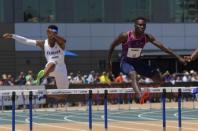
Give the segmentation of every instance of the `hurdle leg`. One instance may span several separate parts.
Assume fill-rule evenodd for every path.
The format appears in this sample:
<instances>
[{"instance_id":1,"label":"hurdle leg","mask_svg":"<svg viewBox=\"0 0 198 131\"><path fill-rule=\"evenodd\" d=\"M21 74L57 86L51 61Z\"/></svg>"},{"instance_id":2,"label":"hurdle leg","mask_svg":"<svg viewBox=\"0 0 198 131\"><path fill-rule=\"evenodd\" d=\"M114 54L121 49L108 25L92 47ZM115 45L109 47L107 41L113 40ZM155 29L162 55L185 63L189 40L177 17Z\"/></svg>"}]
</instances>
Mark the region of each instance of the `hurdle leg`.
<instances>
[{"instance_id":1,"label":"hurdle leg","mask_svg":"<svg viewBox=\"0 0 198 131\"><path fill-rule=\"evenodd\" d=\"M2 94L2 99L1 110L2 114L4 111L4 98Z\"/></svg>"},{"instance_id":2,"label":"hurdle leg","mask_svg":"<svg viewBox=\"0 0 198 131\"><path fill-rule=\"evenodd\" d=\"M108 129L108 111L107 107L108 103L108 96L107 98L108 94L108 90L105 90L104 95L104 123L105 131L109 130Z\"/></svg>"},{"instance_id":3,"label":"hurdle leg","mask_svg":"<svg viewBox=\"0 0 198 131\"><path fill-rule=\"evenodd\" d=\"M128 93L128 110L131 110L131 93Z\"/></svg>"},{"instance_id":4,"label":"hurdle leg","mask_svg":"<svg viewBox=\"0 0 198 131\"><path fill-rule=\"evenodd\" d=\"M89 114L88 112L89 120L89 131L92 131L92 90L89 90L89 94L88 103L88 107L89 111L88 109Z\"/></svg>"},{"instance_id":5,"label":"hurdle leg","mask_svg":"<svg viewBox=\"0 0 198 131\"><path fill-rule=\"evenodd\" d=\"M163 89L162 95L161 100L162 98L162 111L163 125L163 131L166 131L166 89Z\"/></svg>"},{"instance_id":6,"label":"hurdle leg","mask_svg":"<svg viewBox=\"0 0 198 131\"><path fill-rule=\"evenodd\" d=\"M152 96L151 95L153 94L150 94L149 99L149 108L151 111L152 107Z\"/></svg>"},{"instance_id":7,"label":"hurdle leg","mask_svg":"<svg viewBox=\"0 0 198 131\"><path fill-rule=\"evenodd\" d=\"M26 109L26 105L25 98L26 97L22 91L21 97L22 95L23 103L23 111L24 113Z\"/></svg>"},{"instance_id":8,"label":"hurdle leg","mask_svg":"<svg viewBox=\"0 0 198 131\"><path fill-rule=\"evenodd\" d=\"M118 110L120 110L120 106L121 98L120 92L118 95Z\"/></svg>"},{"instance_id":9,"label":"hurdle leg","mask_svg":"<svg viewBox=\"0 0 198 131\"><path fill-rule=\"evenodd\" d=\"M98 90L96 96L97 107L97 111L99 111L99 100L100 102L99 98L100 96Z\"/></svg>"},{"instance_id":10,"label":"hurdle leg","mask_svg":"<svg viewBox=\"0 0 198 131\"><path fill-rule=\"evenodd\" d=\"M192 97L194 98L192 98L193 100L192 99L193 103L193 109L197 108L195 106L195 101L196 97L194 93Z\"/></svg>"},{"instance_id":11,"label":"hurdle leg","mask_svg":"<svg viewBox=\"0 0 198 131\"><path fill-rule=\"evenodd\" d=\"M86 93L85 95L85 99L86 109L87 112L89 109L89 95L88 97Z\"/></svg>"},{"instance_id":12,"label":"hurdle leg","mask_svg":"<svg viewBox=\"0 0 198 131\"><path fill-rule=\"evenodd\" d=\"M37 98L39 97L35 96L32 95L32 100L34 100L34 104L32 105L32 108L34 110L34 112L36 112L36 108L37 108ZM33 99L34 98L34 99Z\"/></svg>"},{"instance_id":13,"label":"hurdle leg","mask_svg":"<svg viewBox=\"0 0 198 131\"><path fill-rule=\"evenodd\" d=\"M32 121L33 123L32 114L32 98L33 94L31 90L29 93L29 130L32 131L33 129L33 128Z\"/></svg>"},{"instance_id":14,"label":"hurdle leg","mask_svg":"<svg viewBox=\"0 0 198 131\"><path fill-rule=\"evenodd\" d=\"M65 100L65 110L67 113L68 109L68 100L67 102L68 97L66 97Z\"/></svg>"},{"instance_id":15,"label":"hurdle leg","mask_svg":"<svg viewBox=\"0 0 198 131\"><path fill-rule=\"evenodd\" d=\"M181 88L179 88L178 91L178 125L179 131L182 131L182 127L181 114Z\"/></svg>"},{"instance_id":16,"label":"hurdle leg","mask_svg":"<svg viewBox=\"0 0 198 131\"><path fill-rule=\"evenodd\" d=\"M16 108L15 110L15 104L16 92L12 92L12 131L15 131L15 123L16 125L15 120L15 112Z\"/></svg>"}]
</instances>

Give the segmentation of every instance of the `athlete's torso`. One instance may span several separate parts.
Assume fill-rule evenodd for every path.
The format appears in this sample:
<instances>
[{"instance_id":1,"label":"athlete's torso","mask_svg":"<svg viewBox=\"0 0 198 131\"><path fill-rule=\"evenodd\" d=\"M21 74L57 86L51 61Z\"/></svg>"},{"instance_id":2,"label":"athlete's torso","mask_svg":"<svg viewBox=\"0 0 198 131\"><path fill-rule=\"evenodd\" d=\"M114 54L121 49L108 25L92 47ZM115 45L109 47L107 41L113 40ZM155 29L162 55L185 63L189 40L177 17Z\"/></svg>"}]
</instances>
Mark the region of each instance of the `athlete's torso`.
<instances>
[{"instance_id":1,"label":"athlete's torso","mask_svg":"<svg viewBox=\"0 0 198 131\"><path fill-rule=\"evenodd\" d=\"M46 39L44 45L44 49L45 55L47 62L51 62L50 61L57 63L55 64L64 64L64 51L56 42L54 46L55 47L50 47L48 43L48 39Z\"/></svg>"},{"instance_id":2,"label":"athlete's torso","mask_svg":"<svg viewBox=\"0 0 198 131\"><path fill-rule=\"evenodd\" d=\"M127 32L128 34L128 38L126 43L122 43L122 59L127 61L134 60L140 58L142 50L147 42L146 34L144 34L141 36L137 38L136 39L134 32L132 31Z\"/></svg>"}]
</instances>

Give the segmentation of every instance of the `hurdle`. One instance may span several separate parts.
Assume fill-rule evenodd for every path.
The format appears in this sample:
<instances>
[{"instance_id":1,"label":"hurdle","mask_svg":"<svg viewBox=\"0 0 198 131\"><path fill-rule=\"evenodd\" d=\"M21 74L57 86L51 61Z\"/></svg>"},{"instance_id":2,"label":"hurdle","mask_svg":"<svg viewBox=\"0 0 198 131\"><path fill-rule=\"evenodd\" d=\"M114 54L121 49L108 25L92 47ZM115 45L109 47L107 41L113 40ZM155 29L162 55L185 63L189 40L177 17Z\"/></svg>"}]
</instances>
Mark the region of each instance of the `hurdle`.
<instances>
[{"instance_id":1,"label":"hurdle","mask_svg":"<svg viewBox=\"0 0 198 131\"><path fill-rule=\"evenodd\" d=\"M89 131L91 131L93 130L92 119L92 103L93 105L92 96L94 94L104 94L104 127L105 131L108 131L108 94L116 94L120 93L121 94L125 93L130 94L134 93L132 89L130 88L101 88L99 89L52 89L44 90L42 91L46 93L43 95L51 95L68 94L66 95L72 94L76 95L80 94L84 94L88 95L88 125ZM10 95L12 96L12 131L15 131L15 124L16 126L15 117L16 113L15 112L16 108L15 97L22 94L21 92L23 92L24 95L29 95L29 105L28 103L29 111L29 130L32 131L33 131L33 116L32 107L33 109L32 103L33 105L32 100L33 96L38 94L40 90L10 90L8 91L9 90L0 92L0 96L3 96L3 94ZM152 87L149 91L152 93L160 92L161 94L162 114L163 123L162 124L163 131L166 131L166 89L164 88L160 88L160 90L155 88L155 90L153 90ZM181 104L182 89L179 88L178 91L178 125L179 131L183 130L182 129ZM132 97L128 97L128 102L130 99Z\"/></svg>"},{"instance_id":2,"label":"hurdle","mask_svg":"<svg viewBox=\"0 0 198 131\"><path fill-rule=\"evenodd\" d=\"M32 100L33 92L31 91L29 91L29 131L33 131L33 120L32 105ZM17 130L15 128L16 123L15 120L16 111L15 113L16 107L15 99L16 97L16 93L14 90L12 93L12 131L13 131Z\"/></svg>"},{"instance_id":3,"label":"hurdle","mask_svg":"<svg viewBox=\"0 0 198 131\"><path fill-rule=\"evenodd\" d=\"M89 97L88 101L89 111L88 109L89 113L89 130L92 131L92 90L89 90Z\"/></svg>"},{"instance_id":4,"label":"hurdle","mask_svg":"<svg viewBox=\"0 0 198 131\"><path fill-rule=\"evenodd\" d=\"M162 104L161 102L162 106L162 119L163 131L166 131L166 89L163 89L162 96L161 94L161 98ZM181 100L182 92L180 87L178 90L178 98L177 96L178 100L178 130L181 131L182 131L182 123L181 108Z\"/></svg>"},{"instance_id":5,"label":"hurdle","mask_svg":"<svg viewBox=\"0 0 198 131\"><path fill-rule=\"evenodd\" d=\"M33 105L32 107L32 101L33 93L31 90L29 93L29 124L30 122L29 126L29 130L32 131L33 131L33 116L32 109Z\"/></svg>"},{"instance_id":6,"label":"hurdle","mask_svg":"<svg viewBox=\"0 0 198 131\"><path fill-rule=\"evenodd\" d=\"M12 92L12 131L15 131L15 124L16 126L15 121L15 101L16 93L14 92Z\"/></svg>"}]
</instances>

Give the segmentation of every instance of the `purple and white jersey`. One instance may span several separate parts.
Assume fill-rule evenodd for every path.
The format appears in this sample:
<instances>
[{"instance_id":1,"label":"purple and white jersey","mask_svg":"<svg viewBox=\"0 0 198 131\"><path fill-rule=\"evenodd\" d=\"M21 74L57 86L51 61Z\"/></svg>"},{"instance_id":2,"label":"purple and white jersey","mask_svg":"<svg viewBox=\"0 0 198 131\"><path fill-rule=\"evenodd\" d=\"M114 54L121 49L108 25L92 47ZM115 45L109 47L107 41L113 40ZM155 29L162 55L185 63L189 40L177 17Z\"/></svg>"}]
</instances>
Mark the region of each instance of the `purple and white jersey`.
<instances>
[{"instance_id":1,"label":"purple and white jersey","mask_svg":"<svg viewBox=\"0 0 198 131\"><path fill-rule=\"evenodd\" d=\"M140 58L142 50L147 42L148 42L147 39L146 35L144 34L138 38L136 38L134 32L132 31L128 31L128 37L127 42L122 44L122 59L128 61Z\"/></svg>"}]
</instances>

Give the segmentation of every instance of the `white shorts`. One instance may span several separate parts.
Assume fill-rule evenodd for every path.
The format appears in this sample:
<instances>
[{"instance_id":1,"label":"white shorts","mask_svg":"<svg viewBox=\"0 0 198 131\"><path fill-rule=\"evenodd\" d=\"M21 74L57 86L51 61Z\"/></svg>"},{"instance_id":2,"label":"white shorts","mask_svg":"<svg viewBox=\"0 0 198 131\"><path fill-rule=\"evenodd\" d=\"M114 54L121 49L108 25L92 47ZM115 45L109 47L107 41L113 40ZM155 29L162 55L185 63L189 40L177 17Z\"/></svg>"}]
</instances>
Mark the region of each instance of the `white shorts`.
<instances>
[{"instance_id":1,"label":"white shorts","mask_svg":"<svg viewBox=\"0 0 198 131\"><path fill-rule=\"evenodd\" d=\"M55 77L56 83L57 88L60 89L68 89L69 87L69 82L67 76L67 72L66 65L64 64L56 64L55 69L54 71L49 74L49 76ZM46 66L50 63L52 62L48 62L46 65Z\"/></svg>"}]
</instances>

